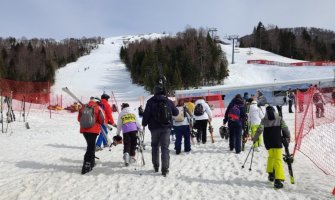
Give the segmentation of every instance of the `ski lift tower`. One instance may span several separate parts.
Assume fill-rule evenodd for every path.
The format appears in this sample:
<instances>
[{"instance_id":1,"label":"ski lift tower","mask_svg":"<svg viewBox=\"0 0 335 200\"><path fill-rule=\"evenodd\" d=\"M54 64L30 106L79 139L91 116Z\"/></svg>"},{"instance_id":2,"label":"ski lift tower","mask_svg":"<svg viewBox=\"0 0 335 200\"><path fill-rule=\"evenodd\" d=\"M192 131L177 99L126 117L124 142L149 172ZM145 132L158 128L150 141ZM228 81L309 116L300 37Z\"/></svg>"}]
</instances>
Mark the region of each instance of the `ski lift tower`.
<instances>
[{"instance_id":1,"label":"ski lift tower","mask_svg":"<svg viewBox=\"0 0 335 200\"><path fill-rule=\"evenodd\" d=\"M229 35L231 36L226 36L224 37L225 39L232 40L233 44L232 42L232 60L231 64L234 64L234 52L235 44L235 40L238 40L239 36L237 35Z\"/></svg>"}]
</instances>

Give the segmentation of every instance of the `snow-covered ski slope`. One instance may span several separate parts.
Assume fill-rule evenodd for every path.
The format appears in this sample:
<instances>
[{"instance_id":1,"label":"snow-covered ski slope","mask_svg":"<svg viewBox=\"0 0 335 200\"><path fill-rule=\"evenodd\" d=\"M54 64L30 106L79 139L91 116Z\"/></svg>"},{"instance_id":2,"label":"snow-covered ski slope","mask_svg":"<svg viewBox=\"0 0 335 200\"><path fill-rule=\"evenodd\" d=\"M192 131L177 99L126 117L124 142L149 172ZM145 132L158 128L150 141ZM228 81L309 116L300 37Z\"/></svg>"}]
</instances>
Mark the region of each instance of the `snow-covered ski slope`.
<instances>
[{"instance_id":1,"label":"snow-covered ski slope","mask_svg":"<svg viewBox=\"0 0 335 200\"><path fill-rule=\"evenodd\" d=\"M241 168L250 147L250 141L246 146L246 151L238 155L229 151L228 142L221 139L218 130L222 123L222 118L215 118L213 122L215 144L210 143L192 146L192 151L189 155L183 152L179 155L175 155L173 142L170 146L170 174L165 178L158 173L154 173L151 161L150 132L146 130L145 144L147 145L144 155L146 162L146 166L133 165L125 167L122 161L122 145L103 150L96 154L100 159L93 171L85 175L80 174L86 143L83 137L79 132L79 126L76 120L77 115L62 111L53 114L50 120L49 111L31 111L28 120L31 129L26 129L17 111L17 121L8 125L8 133L0 134L0 199L85 199L159 199L201 200L228 199L281 199L285 200L292 199L304 200L319 199L333 199L330 193L335 184L335 178L325 175L304 156L298 153L295 158L293 168L295 175L296 184L290 185L286 164L284 165L287 179L282 190L274 190L272 184L268 182L265 170L267 153L263 146L260 152L255 152L253 163L249 172L250 159L247 163L245 169ZM141 87L131 83L130 76L119 59L119 51L124 39L136 40L142 37L156 37L161 35L154 35L115 37L106 39L104 44L90 54L81 58L76 62L68 65L57 72L56 85L51 89L56 93L61 94L61 88L67 86L76 94L83 97L100 96L104 89L108 94L113 89L119 102L131 102L134 107L139 105L139 96L150 94ZM270 66L245 65L248 55L240 48L240 53L235 55L235 64L230 66L231 76L227 84L240 84L273 82L274 78L288 80L287 70L295 74L295 78L307 78L328 77L332 75L332 67L321 68L317 67L305 68L309 72L304 72L303 68L282 68ZM287 107L283 107L284 117L292 133L294 129L294 114L289 114ZM253 56L259 55L263 59L267 59L268 55L280 61L287 59L253 48ZM223 46L230 60L230 45ZM260 72L267 77L261 78ZM113 117L117 120L117 112ZM84 71L85 66L90 68ZM238 73L239 69L244 72ZM114 129L112 135L116 134Z\"/></svg>"}]
</instances>

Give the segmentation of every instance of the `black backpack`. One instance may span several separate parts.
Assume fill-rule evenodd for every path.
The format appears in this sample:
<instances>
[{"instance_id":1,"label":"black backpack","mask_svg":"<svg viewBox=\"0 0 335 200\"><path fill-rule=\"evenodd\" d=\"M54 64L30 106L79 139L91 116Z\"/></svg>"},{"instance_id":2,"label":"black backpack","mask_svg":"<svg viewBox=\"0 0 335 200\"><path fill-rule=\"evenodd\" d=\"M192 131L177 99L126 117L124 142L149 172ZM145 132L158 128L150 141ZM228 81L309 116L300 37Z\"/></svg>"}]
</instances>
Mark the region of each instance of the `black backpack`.
<instances>
[{"instance_id":1,"label":"black backpack","mask_svg":"<svg viewBox=\"0 0 335 200\"><path fill-rule=\"evenodd\" d=\"M198 104L196 104L194 111L194 115L196 116L200 116L204 114L204 110L202 104L200 103Z\"/></svg>"},{"instance_id":2,"label":"black backpack","mask_svg":"<svg viewBox=\"0 0 335 200\"><path fill-rule=\"evenodd\" d=\"M168 104L168 101L166 100L162 100L164 101L159 101L154 104L155 107L156 105L156 109L153 109L153 116L155 120L161 124L167 125L171 123L172 121L172 113L171 109Z\"/></svg>"}]
</instances>

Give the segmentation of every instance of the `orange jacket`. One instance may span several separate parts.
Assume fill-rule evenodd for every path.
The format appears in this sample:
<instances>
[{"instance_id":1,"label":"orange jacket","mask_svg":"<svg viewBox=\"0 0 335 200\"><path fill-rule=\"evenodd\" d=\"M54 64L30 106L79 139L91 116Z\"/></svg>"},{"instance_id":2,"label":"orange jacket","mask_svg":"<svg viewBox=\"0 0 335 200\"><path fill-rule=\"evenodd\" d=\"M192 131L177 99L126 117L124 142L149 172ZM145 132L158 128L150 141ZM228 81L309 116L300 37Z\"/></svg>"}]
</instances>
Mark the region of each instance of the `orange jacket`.
<instances>
[{"instance_id":1,"label":"orange jacket","mask_svg":"<svg viewBox=\"0 0 335 200\"><path fill-rule=\"evenodd\" d=\"M105 116L105 123L108 124L115 124L115 123L113 119L111 106L109 104L106 99L101 99L101 103L103 106L103 108Z\"/></svg>"},{"instance_id":2,"label":"orange jacket","mask_svg":"<svg viewBox=\"0 0 335 200\"><path fill-rule=\"evenodd\" d=\"M99 134L101 130L101 124L105 123L104 122L104 114L102 110L96 102L92 101L91 101L87 104L94 107L94 112L96 120L96 122L93 126L93 127L88 128L84 128L80 127L80 133L86 133ZM79 111L77 120L80 121L80 119L84 106L79 110Z\"/></svg>"}]
</instances>

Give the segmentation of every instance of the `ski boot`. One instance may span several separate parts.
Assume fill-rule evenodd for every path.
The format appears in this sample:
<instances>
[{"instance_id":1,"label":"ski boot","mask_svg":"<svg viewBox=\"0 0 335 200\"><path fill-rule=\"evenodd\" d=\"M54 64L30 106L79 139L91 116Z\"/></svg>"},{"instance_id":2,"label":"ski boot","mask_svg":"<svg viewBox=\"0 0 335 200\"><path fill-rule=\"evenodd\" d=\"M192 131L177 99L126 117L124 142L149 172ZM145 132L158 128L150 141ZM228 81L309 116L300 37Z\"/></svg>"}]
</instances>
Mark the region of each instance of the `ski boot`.
<instances>
[{"instance_id":1,"label":"ski boot","mask_svg":"<svg viewBox=\"0 0 335 200\"><path fill-rule=\"evenodd\" d=\"M268 179L271 183L272 182L275 180L274 173L268 173Z\"/></svg>"},{"instance_id":2,"label":"ski boot","mask_svg":"<svg viewBox=\"0 0 335 200\"><path fill-rule=\"evenodd\" d=\"M124 153L123 157L125 165L125 166L129 166L130 161L130 157L128 153Z\"/></svg>"},{"instance_id":3,"label":"ski boot","mask_svg":"<svg viewBox=\"0 0 335 200\"><path fill-rule=\"evenodd\" d=\"M87 173L91 171L92 169L91 163L86 161L87 162L84 162L81 173L82 175Z\"/></svg>"},{"instance_id":4,"label":"ski boot","mask_svg":"<svg viewBox=\"0 0 335 200\"><path fill-rule=\"evenodd\" d=\"M169 172L169 170L167 169L162 169L162 174L165 178Z\"/></svg>"},{"instance_id":5,"label":"ski boot","mask_svg":"<svg viewBox=\"0 0 335 200\"><path fill-rule=\"evenodd\" d=\"M276 179L275 178L274 185L275 190L276 189L280 189L284 187L281 181L282 180Z\"/></svg>"},{"instance_id":6,"label":"ski boot","mask_svg":"<svg viewBox=\"0 0 335 200\"><path fill-rule=\"evenodd\" d=\"M158 165L154 165L154 171L156 174L159 170L159 166Z\"/></svg>"}]
</instances>

